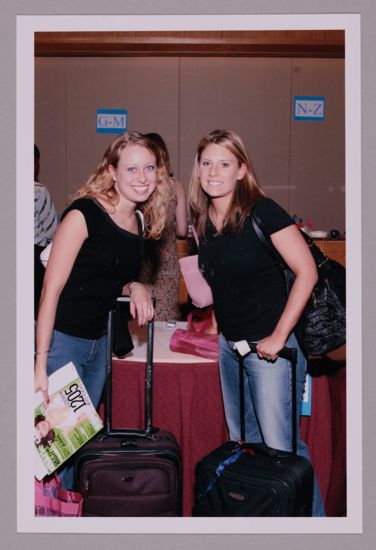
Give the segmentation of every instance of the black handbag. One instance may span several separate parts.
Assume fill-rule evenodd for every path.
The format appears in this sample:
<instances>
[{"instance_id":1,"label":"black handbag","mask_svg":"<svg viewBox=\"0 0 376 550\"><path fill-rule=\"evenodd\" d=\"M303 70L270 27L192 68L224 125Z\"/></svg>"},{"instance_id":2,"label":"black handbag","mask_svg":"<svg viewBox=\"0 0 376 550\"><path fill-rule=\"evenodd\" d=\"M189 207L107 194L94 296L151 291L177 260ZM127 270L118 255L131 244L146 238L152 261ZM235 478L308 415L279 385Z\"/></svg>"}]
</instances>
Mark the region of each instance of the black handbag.
<instances>
[{"instance_id":1,"label":"black handbag","mask_svg":"<svg viewBox=\"0 0 376 550\"><path fill-rule=\"evenodd\" d=\"M295 334L304 353L314 356L323 355L338 348L346 342L346 271L344 266L326 256L308 235L300 231L308 245L315 261L318 273L318 280L300 319L294 329ZM296 276L289 268L273 245L270 239L264 234L262 222L254 211L251 216L252 225L257 235L263 243L279 267L283 274L286 284L287 293L289 293Z\"/></svg>"},{"instance_id":2,"label":"black handbag","mask_svg":"<svg viewBox=\"0 0 376 550\"><path fill-rule=\"evenodd\" d=\"M125 357L128 353L134 349L132 338L130 334L128 324L131 318L129 307L129 302L121 302L117 301L112 311L112 352L119 358Z\"/></svg>"}]
</instances>

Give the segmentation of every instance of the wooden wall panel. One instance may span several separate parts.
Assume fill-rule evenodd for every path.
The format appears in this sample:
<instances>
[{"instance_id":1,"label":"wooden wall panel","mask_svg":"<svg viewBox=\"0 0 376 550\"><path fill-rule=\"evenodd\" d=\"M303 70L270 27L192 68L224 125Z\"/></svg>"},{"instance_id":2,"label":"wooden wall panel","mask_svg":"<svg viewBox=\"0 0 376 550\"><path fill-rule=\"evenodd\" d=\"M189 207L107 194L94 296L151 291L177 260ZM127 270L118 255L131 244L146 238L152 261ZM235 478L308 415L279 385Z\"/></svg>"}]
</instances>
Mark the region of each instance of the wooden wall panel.
<instances>
[{"instance_id":1,"label":"wooden wall panel","mask_svg":"<svg viewBox=\"0 0 376 550\"><path fill-rule=\"evenodd\" d=\"M344 192L345 158L344 139L344 59L305 59L240 57L45 57L36 59L35 136L41 151L41 180L50 187L59 212L68 204L70 194L84 181L95 167L113 136L96 133L96 108L124 108L129 110L129 129L143 132L154 131L161 133L168 145L175 174L187 187L198 140L202 135L218 127L234 128L243 138L252 158L260 181L270 196L282 204L290 213L312 218L316 229L345 229ZM324 122L293 121L291 108L294 95L320 95L326 97L326 116Z\"/></svg>"},{"instance_id":2,"label":"wooden wall panel","mask_svg":"<svg viewBox=\"0 0 376 550\"><path fill-rule=\"evenodd\" d=\"M304 219L311 217L315 229L322 230L338 229L342 233L345 229L345 113L344 64L342 60L328 59L323 60L305 59L293 60L292 73L292 96L325 96L324 121L291 120L291 198L290 209L292 213L297 213Z\"/></svg>"},{"instance_id":3,"label":"wooden wall panel","mask_svg":"<svg viewBox=\"0 0 376 550\"><path fill-rule=\"evenodd\" d=\"M39 148L41 155L39 180L50 188L55 203L57 207L65 204L69 188L67 184L67 168L66 145L67 136L66 117L67 86L66 77L66 70L67 60L63 58L56 59L50 58L40 58L35 60L35 141Z\"/></svg>"},{"instance_id":4,"label":"wooden wall panel","mask_svg":"<svg viewBox=\"0 0 376 550\"><path fill-rule=\"evenodd\" d=\"M128 129L142 132L157 131L163 135L169 147L173 166L178 164L179 82L178 66L179 62L177 58L78 58L50 58L39 60L36 66L36 81L43 83L49 80L50 86L39 85L36 97L36 120L37 134L44 160L43 180L50 187L59 212L69 204L69 196L84 182L100 161L105 150L115 134L96 134L96 112L97 108L120 109L128 109ZM65 182L57 187L57 182L54 176L56 163L60 164L65 162L64 177ZM62 63L66 66L66 84L62 89L55 83ZM48 120L49 112L54 112L54 123ZM40 107L47 104L47 110ZM64 188L64 196L59 192Z\"/></svg>"},{"instance_id":5,"label":"wooden wall panel","mask_svg":"<svg viewBox=\"0 0 376 550\"><path fill-rule=\"evenodd\" d=\"M240 134L249 152L259 179L265 190L284 205L288 205L290 108L290 59L232 58L183 58L181 62L181 116L180 133L181 151L185 152L180 157L180 173L184 182L189 181L193 158L199 138L217 128L224 128L233 130Z\"/></svg>"}]
</instances>

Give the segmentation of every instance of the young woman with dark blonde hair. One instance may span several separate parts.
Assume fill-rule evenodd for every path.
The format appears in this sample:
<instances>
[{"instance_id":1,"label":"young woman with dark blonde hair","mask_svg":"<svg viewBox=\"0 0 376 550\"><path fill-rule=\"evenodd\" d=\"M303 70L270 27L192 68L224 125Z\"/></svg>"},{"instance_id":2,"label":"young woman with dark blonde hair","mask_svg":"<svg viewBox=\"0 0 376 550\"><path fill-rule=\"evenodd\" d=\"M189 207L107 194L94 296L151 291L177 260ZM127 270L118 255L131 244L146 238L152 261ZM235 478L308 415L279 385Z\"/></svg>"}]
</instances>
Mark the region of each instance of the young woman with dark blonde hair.
<instances>
[{"instance_id":1,"label":"young woman with dark blonde hair","mask_svg":"<svg viewBox=\"0 0 376 550\"><path fill-rule=\"evenodd\" d=\"M41 390L48 403L48 376L70 361L74 363L93 403L97 408L104 387L106 367L107 320L109 312L120 294L129 294L131 299L131 314L137 316L139 324L144 324L153 317L154 311L151 298L145 287L137 281L140 269L143 238L159 238L164 228L165 212L165 197L168 180L168 173L159 150L153 142L137 132L117 136L108 147L99 166L86 183L76 194L76 198L64 212L54 239L44 279L39 308L36 331L35 370L35 391ZM64 488L71 488L72 479L67 476L63 481Z\"/></svg>"},{"instance_id":2,"label":"young woman with dark blonde hair","mask_svg":"<svg viewBox=\"0 0 376 550\"><path fill-rule=\"evenodd\" d=\"M257 342L257 354L250 353L243 358L245 373L245 413L246 441L263 442L276 449L291 450L292 435L291 420L291 369L287 360L278 357L278 352L285 346L298 348L297 381L297 410L300 411L305 381L306 361L294 334L294 328L310 296L317 278L316 266L306 243L290 216L274 201L266 197L259 184L249 156L241 139L235 132L217 129L201 139L197 149L189 190L189 205L191 217L199 236L199 260L200 268L212 289L215 314L219 330L219 365L226 420L231 440L240 440L239 403L239 359L234 344L243 340ZM251 211L256 213L275 247L297 277L288 297L279 269L252 227ZM321 516L325 514L320 492L315 481L312 515ZM308 457L308 451L304 441L298 439L298 454Z\"/></svg>"}]
</instances>

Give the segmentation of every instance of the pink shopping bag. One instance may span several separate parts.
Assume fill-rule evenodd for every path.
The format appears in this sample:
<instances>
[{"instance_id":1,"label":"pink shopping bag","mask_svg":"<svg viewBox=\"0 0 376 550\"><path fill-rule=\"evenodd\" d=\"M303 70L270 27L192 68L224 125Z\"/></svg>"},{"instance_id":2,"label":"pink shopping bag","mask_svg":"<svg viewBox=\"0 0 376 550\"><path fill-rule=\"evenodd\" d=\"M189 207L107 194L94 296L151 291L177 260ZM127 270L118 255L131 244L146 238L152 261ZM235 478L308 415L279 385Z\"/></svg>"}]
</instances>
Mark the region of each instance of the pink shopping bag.
<instances>
[{"instance_id":1,"label":"pink shopping bag","mask_svg":"<svg viewBox=\"0 0 376 550\"><path fill-rule=\"evenodd\" d=\"M82 515L82 508L83 500L81 494L73 491L69 491L62 488L60 480L57 475L54 474L39 481L35 478L35 517L50 517L54 516L67 517L77 517Z\"/></svg>"}]
</instances>

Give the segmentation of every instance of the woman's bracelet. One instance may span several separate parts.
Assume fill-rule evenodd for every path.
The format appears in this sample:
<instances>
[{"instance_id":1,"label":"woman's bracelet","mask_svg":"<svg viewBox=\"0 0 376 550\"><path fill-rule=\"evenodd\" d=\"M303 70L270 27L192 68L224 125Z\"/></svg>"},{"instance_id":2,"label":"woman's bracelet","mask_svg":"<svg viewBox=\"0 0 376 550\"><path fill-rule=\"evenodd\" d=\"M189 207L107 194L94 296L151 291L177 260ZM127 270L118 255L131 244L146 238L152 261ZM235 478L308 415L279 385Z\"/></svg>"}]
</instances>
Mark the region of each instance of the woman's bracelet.
<instances>
[{"instance_id":1,"label":"woman's bracelet","mask_svg":"<svg viewBox=\"0 0 376 550\"><path fill-rule=\"evenodd\" d=\"M132 289L135 285L141 285L143 284L137 281L134 281L129 284L129 294L131 297Z\"/></svg>"},{"instance_id":2,"label":"woman's bracelet","mask_svg":"<svg viewBox=\"0 0 376 550\"><path fill-rule=\"evenodd\" d=\"M48 354L50 350L45 350L47 351L35 352L34 355L35 356L43 354Z\"/></svg>"}]
</instances>

